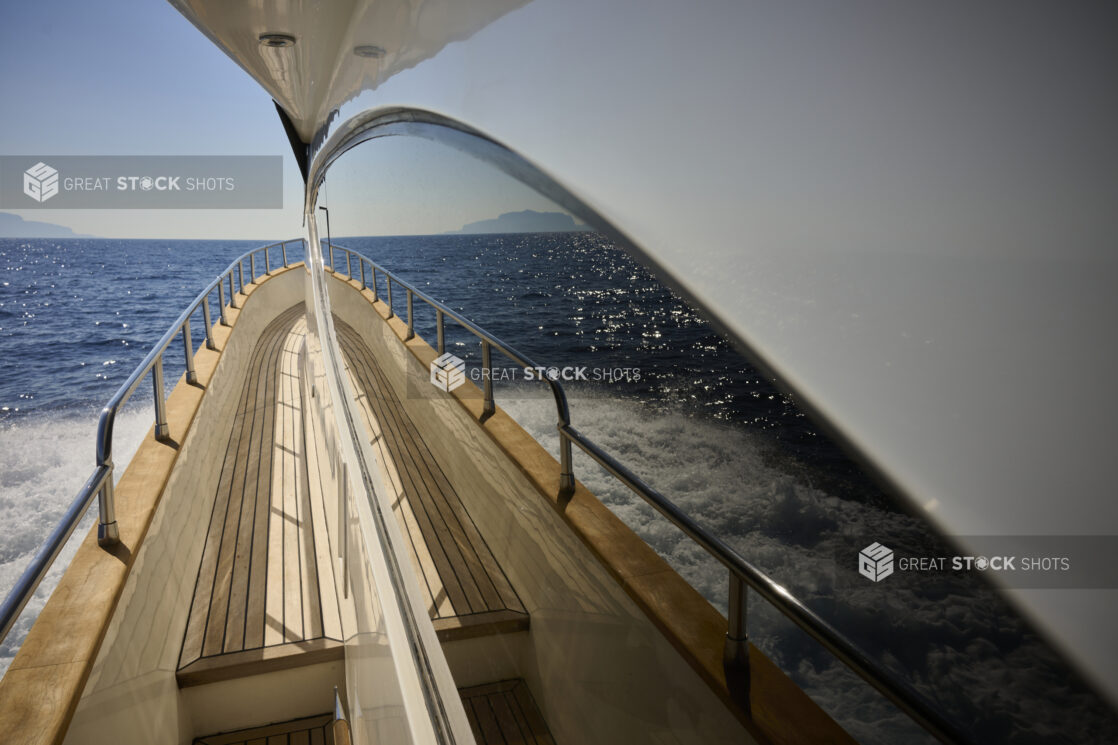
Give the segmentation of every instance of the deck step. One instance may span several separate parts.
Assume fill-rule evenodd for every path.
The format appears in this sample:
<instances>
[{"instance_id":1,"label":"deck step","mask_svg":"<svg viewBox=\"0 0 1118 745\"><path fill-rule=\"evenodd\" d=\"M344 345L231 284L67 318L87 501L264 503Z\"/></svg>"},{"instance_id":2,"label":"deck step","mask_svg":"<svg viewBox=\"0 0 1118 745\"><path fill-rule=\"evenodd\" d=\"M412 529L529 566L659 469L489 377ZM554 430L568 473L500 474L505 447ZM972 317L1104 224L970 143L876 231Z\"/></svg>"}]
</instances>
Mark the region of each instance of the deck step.
<instances>
[{"instance_id":1,"label":"deck step","mask_svg":"<svg viewBox=\"0 0 1118 745\"><path fill-rule=\"evenodd\" d=\"M192 741L194 745L334 745L331 728L334 718L332 714L322 714L288 721L229 732L197 737Z\"/></svg>"},{"instance_id":2,"label":"deck step","mask_svg":"<svg viewBox=\"0 0 1118 745\"><path fill-rule=\"evenodd\" d=\"M478 745L555 745L555 741L526 683L520 678L459 689L467 717ZM334 716L328 713L228 732L195 737L192 745L335 745L335 736L347 734L348 726L335 733Z\"/></svg>"},{"instance_id":3,"label":"deck step","mask_svg":"<svg viewBox=\"0 0 1118 745\"><path fill-rule=\"evenodd\" d=\"M555 741L525 681L521 679L514 679L459 689L468 719L478 745L555 745Z\"/></svg>"},{"instance_id":4,"label":"deck step","mask_svg":"<svg viewBox=\"0 0 1118 745\"><path fill-rule=\"evenodd\" d=\"M321 663L344 660L344 643L332 639L319 638L309 640L247 650L198 659L175 672L178 686L183 688L256 675Z\"/></svg>"}]
</instances>

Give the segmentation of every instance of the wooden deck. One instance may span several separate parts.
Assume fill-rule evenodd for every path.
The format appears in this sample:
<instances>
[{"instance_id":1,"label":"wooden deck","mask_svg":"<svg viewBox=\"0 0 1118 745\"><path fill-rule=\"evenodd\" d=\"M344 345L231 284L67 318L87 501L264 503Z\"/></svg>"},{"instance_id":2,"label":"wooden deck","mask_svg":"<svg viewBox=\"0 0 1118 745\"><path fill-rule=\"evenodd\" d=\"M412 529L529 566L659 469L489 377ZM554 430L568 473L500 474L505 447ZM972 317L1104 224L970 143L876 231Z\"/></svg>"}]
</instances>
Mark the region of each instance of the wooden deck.
<instances>
[{"instance_id":1,"label":"wooden deck","mask_svg":"<svg viewBox=\"0 0 1118 745\"><path fill-rule=\"evenodd\" d=\"M516 679L478 686L459 690L465 710L478 745L556 745L554 740L524 680Z\"/></svg>"},{"instance_id":2,"label":"wooden deck","mask_svg":"<svg viewBox=\"0 0 1118 745\"><path fill-rule=\"evenodd\" d=\"M329 479L319 468L330 469L312 421L304 421L300 357L307 331L302 303L284 312L265 329L253 352L235 411L187 622L177 676L182 687L343 657L343 641L356 630L353 607L338 591L336 555L327 526L331 523ZM368 432L387 473L397 519L408 540L415 569L439 637L445 640L527 629L529 620L522 604L460 500L387 383L375 359L353 329L336 320L336 326Z\"/></svg>"},{"instance_id":3,"label":"wooden deck","mask_svg":"<svg viewBox=\"0 0 1118 745\"><path fill-rule=\"evenodd\" d=\"M521 602L463 504L391 388L375 358L354 329L335 317L335 328L372 444L386 468L395 514L405 536L409 538L411 554L431 617L441 640L526 629L530 620Z\"/></svg>"},{"instance_id":4,"label":"wooden deck","mask_svg":"<svg viewBox=\"0 0 1118 745\"><path fill-rule=\"evenodd\" d=\"M180 657L179 683L187 685L285 666L298 656L298 664L341 658L346 628L352 628L352 610L340 600L336 591L323 496L308 472L303 429L299 359L306 328L302 304L287 310L265 329L252 355L232 425Z\"/></svg>"}]
</instances>

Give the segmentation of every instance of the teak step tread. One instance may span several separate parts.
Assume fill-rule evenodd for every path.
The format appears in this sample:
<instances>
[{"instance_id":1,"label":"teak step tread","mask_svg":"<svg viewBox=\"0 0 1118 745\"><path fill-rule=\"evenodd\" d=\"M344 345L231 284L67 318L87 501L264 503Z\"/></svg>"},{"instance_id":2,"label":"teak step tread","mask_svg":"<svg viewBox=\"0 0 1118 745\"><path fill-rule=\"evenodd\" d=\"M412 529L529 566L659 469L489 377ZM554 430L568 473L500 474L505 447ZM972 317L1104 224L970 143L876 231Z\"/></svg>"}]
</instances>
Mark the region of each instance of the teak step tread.
<instances>
[{"instance_id":1,"label":"teak step tread","mask_svg":"<svg viewBox=\"0 0 1118 745\"><path fill-rule=\"evenodd\" d=\"M193 745L334 745L330 726L334 719L332 714L322 714L283 722L241 730L198 737L193 740Z\"/></svg>"},{"instance_id":2,"label":"teak step tread","mask_svg":"<svg viewBox=\"0 0 1118 745\"><path fill-rule=\"evenodd\" d=\"M218 656L199 659L179 669L176 673L178 687L183 688L321 663L344 660L344 643L333 639L319 638L310 640L223 654Z\"/></svg>"},{"instance_id":3,"label":"teak step tread","mask_svg":"<svg viewBox=\"0 0 1118 745\"><path fill-rule=\"evenodd\" d=\"M379 363L358 332L335 315L335 328L371 443L385 469L386 486L393 492L394 512L407 542L419 584L441 641L528 629L529 617L518 596L450 482L420 434Z\"/></svg>"},{"instance_id":4,"label":"teak step tread","mask_svg":"<svg viewBox=\"0 0 1118 745\"><path fill-rule=\"evenodd\" d=\"M555 745L555 741L526 684L522 679L513 679L474 687L459 689L467 717L478 745Z\"/></svg>"}]
</instances>

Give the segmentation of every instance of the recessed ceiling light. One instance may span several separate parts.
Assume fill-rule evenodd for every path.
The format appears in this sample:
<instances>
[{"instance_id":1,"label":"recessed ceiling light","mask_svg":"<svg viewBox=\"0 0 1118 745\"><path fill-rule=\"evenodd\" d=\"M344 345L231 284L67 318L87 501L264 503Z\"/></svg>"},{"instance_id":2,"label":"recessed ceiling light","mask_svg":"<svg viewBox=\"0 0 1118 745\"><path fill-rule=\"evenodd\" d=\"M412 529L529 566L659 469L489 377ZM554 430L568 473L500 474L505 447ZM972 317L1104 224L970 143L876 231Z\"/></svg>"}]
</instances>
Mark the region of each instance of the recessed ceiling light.
<instances>
[{"instance_id":1,"label":"recessed ceiling light","mask_svg":"<svg viewBox=\"0 0 1118 745\"><path fill-rule=\"evenodd\" d=\"M287 34L267 33L259 36L259 41L262 46L270 47L274 48L289 47L293 46L296 42L295 37Z\"/></svg>"},{"instance_id":2,"label":"recessed ceiling light","mask_svg":"<svg viewBox=\"0 0 1118 745\"><path fill-rule=\"evenodd\" d=\"M366 58L379 59L385 55L385 51L382 47L375 45L361 45L354 47L353 52L356 56Z\"/></svg>"}]
</instances>

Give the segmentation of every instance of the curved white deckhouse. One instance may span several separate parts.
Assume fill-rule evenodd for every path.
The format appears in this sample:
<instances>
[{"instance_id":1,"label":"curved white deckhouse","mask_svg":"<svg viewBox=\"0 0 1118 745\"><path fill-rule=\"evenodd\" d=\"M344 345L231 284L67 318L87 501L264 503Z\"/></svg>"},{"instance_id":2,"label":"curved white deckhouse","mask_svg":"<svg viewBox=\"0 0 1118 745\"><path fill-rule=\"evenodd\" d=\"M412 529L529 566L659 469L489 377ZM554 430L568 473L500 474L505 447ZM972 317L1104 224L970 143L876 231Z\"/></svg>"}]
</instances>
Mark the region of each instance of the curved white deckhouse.
<instances>
[{"instance_id":1,"label":"curved white deckhouse","mask_svg":"<svg viewBox=\"0 0 1118 745\"><path fill-rule=\"evenodd\" d=\"M1117 355L1110 328L1118 317L1118 296L1110 290L1115 269L1118 104L1108 74L1118 62L1111 38L1113 11L1103 5L1068 8L996 2L974 7L923 3L772 6L758 3L480 2L465 5L403 2L287 3L281 11L201 1L173 3L273 95L314 155L358 118L399 109L434 113L491 137L534 163L620 231L661 275L701 306L881 474L960 544L981 553L969 535L1113 535L1118 528L1108 463L1118 405L1110 380ZM1099 623L1114 609L1114 590L1013 590L1015 597L1113 694L1118 693L1114 640ZM262 48L259 36L287 32L297 40L291 48Z\"/></svg>"}]
</instances>

